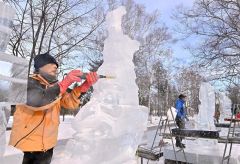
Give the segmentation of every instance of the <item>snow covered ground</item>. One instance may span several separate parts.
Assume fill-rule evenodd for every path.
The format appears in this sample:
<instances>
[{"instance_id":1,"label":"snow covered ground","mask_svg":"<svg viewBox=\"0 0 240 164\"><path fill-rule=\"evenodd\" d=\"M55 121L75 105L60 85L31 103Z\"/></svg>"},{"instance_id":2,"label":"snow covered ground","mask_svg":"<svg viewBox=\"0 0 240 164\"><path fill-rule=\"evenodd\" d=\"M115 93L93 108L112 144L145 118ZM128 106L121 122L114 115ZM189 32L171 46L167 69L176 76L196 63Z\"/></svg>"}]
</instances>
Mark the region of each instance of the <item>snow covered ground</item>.
<instances>
[{"instance_id":1,"label":"snow covered ground","mask_svg":"<svg viewBox=\"0 0 240 164\"><path fill-rule=\"evenodd\" d=\"M191 163L204 164L219 164L221 163L225 144L221 143L217 143L216 139L214 144L212 144L212 140L201 139L197 139L195 140L185 140L186 148L184 149L187 160L187 162ZM240 155L239 150L240 152L240 146L236 144L233 144L231 156L230 160L230 164L240 164ZM175 159L174 154L174 152L172 146L169 146L164 149L164 157L167 159ZM185 160L182 151L177 152L177 159L184 162Z\"/></svg>"},{"instance_id":2,"label":"snow covered ground","mask_svg":"<svg viewBox=\"0 0 240 164\"><path fill-rule=\"evenodd\" d=\"M11 146L9 146L7 145L9 141L11 131L7 131L6 134L6 143L7 143L5 147L5 152L3 157L4 158L0 160L0 163L9 164L20 164L22 160L22 157L23 153L17 149ZM71 128L71 121L73 118L73 116L67 116L66 115L64 123L62 120L62 116L61 118L61 122L59 127L58 144L56 148L56 151L60 149L61 149L62 145L63 146L67 139L71 138L75 131ZM11 116L8 123L8 127L11 127L12 122L12 118Z\"/></svg>"},{"instance_id":3,"label":"snow covered ground","mask_svg":"<svg viewBox=\"0 0 240 164\"><path fill-rule=\"evenodd\" d=\"M224 144L219 143L215 140L215 144L207 140L201 139L196 139L194 140L185 140L186 146L185 152L186 152L188 162L195 160L197 164L218 164L221 159L223 152ZM54 150L53 160L54 159L58 158L64 155L63 149L67 142L72 136L75 132L71 126L71 121L73 118L73 116L66 116L64 123L61 116L61 121L59 129L58 143ZM0 163L3 164L21 164L22 158L22 152L12 147L6 145L6 148L4 156ZM142 141L142 143L151 146L159 118L155 117L154 119L156 124L148 123L148 130L144 134ZM240 159L240 155L239 153L240 149L240 145L233 145L232 157L231 164L239 164ZM175 159L172 149L171 140L165 140L165 142L168 142L168 146L165 147L164 151L165 151L164 155L168 159ZM149 161L149 164L164 164L164 156L159 161ZM182 152L179 152L177 158L178 159L184 161ZM8 143L9 136L11 131L7 131L6 142ZM156 145L161 138L158 136L156 140ZM135 157L139 164L142 159ZM11 117L8 126L12 125L11 124ZM144 159L144 164L148 161Z\"/></svg>"},{"instance_id":4,"label":"snow covered ground","mask_svg":"<svg viewBox=\"0 0 240 164\"><path fill-rule=\"evenodd\" d=\"M73 135L76 132L72 129L71 125L71 122L74 117L72 116L65 116L65 121L63 122L61 116L61 122L59 128L58 143L54 150L53 160L62 156L64 156L64 151L63 153L64 147L69 139L71 139ZM0 163L3 164L21 164L22 160L23 153L20 151L10 146L6 145L5 148L5 152L3 158ZM149 145L152 142L154 134L155 134L156 124L154 125L149 123L149 131L145 133L143 139L145 143L147 138L148 141L146 142L150 142ZM150 161L149 164L162 164L164 160L162 159L159 161L153 162L155 161ZM10 134L10 131L7 131L6 136L6 143L8 143ZM10 127L12 123L12 117L11 117L8 124L8 127ZM140 158L136 157L136 159L140 164ZM147 162L145 159L144 162Z\"/></svg>"}]
</instances>

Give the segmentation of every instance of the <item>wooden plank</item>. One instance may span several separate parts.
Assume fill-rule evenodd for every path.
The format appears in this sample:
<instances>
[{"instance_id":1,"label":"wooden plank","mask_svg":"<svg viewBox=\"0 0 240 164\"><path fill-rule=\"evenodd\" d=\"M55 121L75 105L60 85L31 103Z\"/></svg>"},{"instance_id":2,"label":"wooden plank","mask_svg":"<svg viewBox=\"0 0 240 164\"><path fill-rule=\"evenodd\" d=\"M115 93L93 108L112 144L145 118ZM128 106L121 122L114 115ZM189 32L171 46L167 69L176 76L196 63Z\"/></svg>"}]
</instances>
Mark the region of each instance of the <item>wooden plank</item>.
<instances>
[{"instance_id":1,"label":"wooden plank","mask_svg":"<svg viewBox=\"0 0 240 164\"><path fill-rule=\"evenodd\" d=\"M237 119L225 118L224 121L229 121L229 123L232 119L232 122L240 122L240 119L235 118Z\"/></svg>"},{"instance_id":2,"label":"wooden plank","mask_svg":"<svg viewBox=\"0 0 240 164\"><path fill-rule=\"evenodd\" d=\"M217 127L228 128L230 127L230 124L228 123L215 123L216 128Z\"/></svg>"},{"instance_id":3,"label":"wooden plank","mask_svg":"<svg viewBox=\"0 0 240 164\"><path fill-rule=\"evenodd\" d=\"M203 138L214 139L218 139L219 137L219 131L215 131L203 130L198 130L184 129L174 128L176 129L172 129L172 132L173 136L177 136L190 137Z\"/></svg>"},{"instance_id":4,"label":"wooden plank","mask_svg":"<svg viewBox=\"0 0 240 164\"><path fill-rule=\"evenodd\" d=\"M163 156L163 152L160 152L155 150L151 150L151 149L139 146L137 150L136 155L142 158L143 158L155 161L159 159L159 158Z\"/></svg>"}]
</instances>

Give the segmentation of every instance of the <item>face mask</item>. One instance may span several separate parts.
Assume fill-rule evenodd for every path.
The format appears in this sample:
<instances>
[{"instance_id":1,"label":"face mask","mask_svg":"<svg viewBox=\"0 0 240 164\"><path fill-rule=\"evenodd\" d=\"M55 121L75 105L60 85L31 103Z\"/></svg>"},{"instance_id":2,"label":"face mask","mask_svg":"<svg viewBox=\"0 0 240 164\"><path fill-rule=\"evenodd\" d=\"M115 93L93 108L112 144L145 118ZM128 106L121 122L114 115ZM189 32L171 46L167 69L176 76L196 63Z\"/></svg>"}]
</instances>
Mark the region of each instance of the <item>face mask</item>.
<instances>
[{"instance_id":1,"label":"face mask","mask_svg":"<svg viewBox=\"0 0 240 164\"><path fill-rule=\"evenodd\" d=\"M56 77L57 76L50 75L40 70L39 71L38 73L51 84L54 83L56 83L58 81Z\"/></svg>"}]
</instances>

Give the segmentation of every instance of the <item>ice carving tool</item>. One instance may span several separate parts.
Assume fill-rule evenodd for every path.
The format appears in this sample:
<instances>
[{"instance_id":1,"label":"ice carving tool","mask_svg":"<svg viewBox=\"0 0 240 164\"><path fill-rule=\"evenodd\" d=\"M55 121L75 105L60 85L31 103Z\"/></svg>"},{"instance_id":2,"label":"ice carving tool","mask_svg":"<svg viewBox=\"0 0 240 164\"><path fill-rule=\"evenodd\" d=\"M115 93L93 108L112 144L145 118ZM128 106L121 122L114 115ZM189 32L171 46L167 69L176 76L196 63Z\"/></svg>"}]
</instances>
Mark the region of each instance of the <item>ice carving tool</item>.
<instances>
[{"instance_id":1,"label":"ice carving tool","mask_svg":"<svg viewBox=\"0 0 240 164\"><path fill-rule=\"evenodd\" d=\"M103 75L98 75L99 78L114 79L117 77L113 76ZM81 75L80 78L82 79L86 79L87 73L83 73L82 77Z\"/></svg>"}]
</instances>

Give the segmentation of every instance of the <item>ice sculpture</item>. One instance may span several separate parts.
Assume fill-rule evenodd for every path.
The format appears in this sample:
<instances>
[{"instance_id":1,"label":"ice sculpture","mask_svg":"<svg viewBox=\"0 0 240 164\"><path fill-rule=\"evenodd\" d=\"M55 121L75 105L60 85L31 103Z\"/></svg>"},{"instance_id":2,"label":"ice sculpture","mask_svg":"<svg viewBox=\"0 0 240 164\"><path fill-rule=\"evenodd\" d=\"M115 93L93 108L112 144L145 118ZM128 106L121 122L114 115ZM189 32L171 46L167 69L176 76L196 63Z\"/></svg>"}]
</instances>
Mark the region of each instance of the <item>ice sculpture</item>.
<instances>
[{"instance_id":1,"label":"ice sculpture","mask_svg":"<svg viewBox=\"0 0 240 164\"><path fill-rule=\"evenodd\" d=\"M9 104L5 103L0 103L0 158L1 160L1 156L4 154L6 142L6 137L5 139L6 134L5 134L6 132L7 124L10 114L10 108L11 108Z\"/></svg>"},{"instance_id":2,"label":"ice sculpture","mask_svg":"<svg viewBox=\"0 0 240 164\"><path fill-rule=\"evenodd\" d=\"M232 103L229 97L227 96L226 95L224 92L222 92L219 94L220 108L220 118L219 122L222 123L220 122L224 122L224 118L231 118L231 107Z\"/></svg>"},{"instance_id":3,"label":"ice sculpture","mask_svg":"<svg viewBox=\"0 0 240 164\"><path fill-rule=\"evenodd\" d=\"M216 129L214 123L215 104L215 91L213 87L208 83L206 82L202 82L200 87L199 98L199 99L201 103L199 106L199 112L197 118L197 129L202 130L214 130Z\"/></svg>"},{"instance_id":4,"label":"ice sculpture","mask_svg":"<svg viewBox=\"0 0 240 164\"><path fill-rule=\"evenodd\" d=\"M8 60L5 55L4 52L6 49L9 41L10 33L11 35L12 20L14 16L15 12L12 8L4 4L4 2L0 2L0 61L2 60L5 61L4 59ZM4 81L5 86L6 86L6 82L3 75L2 77L0 73L0 89L1 87L0 94L1 94L0 99L0 158L1 158L5 150L5 134L7 123L9 116L10 110L10 106L8 103L4 102L2 102L7 100L6 94L7 95L6 91L7 89L2 85ZM4 69L3 65L0 62L1 69L2 70L0 72L1 74Z\"/></svg>"},{"instance_id":5,"label":"ice sculpture","mask_svg":"<svg viewBox=\"0 0 240 164\"><path fill-rule=\"evenodd\" d=\"M0 76L0 82L1 88L7 91L6 93L5 91L4 97L0 97L0 102L4 102L6 101L14 103L25 103L26 101L27 78L28 61L22 58L14 56L10 54L5 53L10 37L12 30L13 23L13 19L15 15L15 10L3 2L0 2L0 63L1 67Z\"/></svg>"},{"instance_id":6,"label":"ice sculpture","mask_svg":"<svg viewBox=\"0 0 240 164\"><path fill-rule=\"evenodd\" d=\"M11 8L11 7L7 5L3 2L0 2L0 52L4 52L6 50L8 43L9 42L12 29L11 30L13 22L12 21L15 14L15 10Z\"/></svg>"},{"instance_id":7,"label":"ice sculpture","mask_svg":"<svg viewBox=\"0 0 240 164\"><path fill-rule=\"evenodd\" d=\"M105 41L104 52L104 62L98 72L99 74L116 76L116 79L100 79L94 87L94 93L89 103L84 106L77 115L72 124L73 128L76 132L72 139L68 142L62 155L61 159L54 160L53 163L67 163L90 164L127 164L136 163L135 158L135 153L147 124L148 111L146 107L139 106L138 95L138 89L135 83L135 78L134 65L132 61L134 52L139 49L139 42L132 40L127 36L123 34L121 27L121 18L126 12L124 7L119 7L119 8L109 13L106 20L109 36Z\"/></svg>"}]
</instances>

